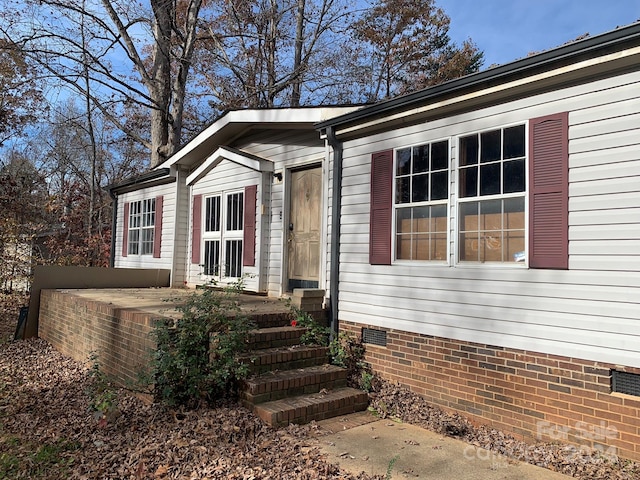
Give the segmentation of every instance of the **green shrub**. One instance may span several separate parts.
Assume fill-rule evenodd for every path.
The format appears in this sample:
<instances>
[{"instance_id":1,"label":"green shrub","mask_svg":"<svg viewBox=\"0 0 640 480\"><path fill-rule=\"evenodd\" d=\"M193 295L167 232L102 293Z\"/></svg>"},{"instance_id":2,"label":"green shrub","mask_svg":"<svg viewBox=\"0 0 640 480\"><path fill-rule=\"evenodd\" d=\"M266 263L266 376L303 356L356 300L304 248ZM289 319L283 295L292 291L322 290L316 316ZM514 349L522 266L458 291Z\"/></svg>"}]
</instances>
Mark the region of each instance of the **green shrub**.
<instances>
[{"instance_id":1,"label":"green shrub","mask_svg":"<svg viewBox=\"0 0 640 480\"><path fill-rule=\"evenodd\" d=\"M331 332L330 328L324 326L319 323L307 312L292 304L289 299L287 306L290 308L291 325L307 329L300 338L300 343L304 345L311 345L328 346Z\"/></svg>"},{"instance_id":2,"label":"green shrub","mask_svg":"<svg viewBox=\"0 0 640 480\"><path fill-rule=\"evenodd\" d=\"M157 400L171 406L181 405L192 408L198 406L202 402L209 402L230 395L236 394L239 381L248 375L248 365L238 361L238 354L247 350L248 333L256 326L240 313L239 296L243 285L240 281L220 290L209 287L200 290L187 297L176 309L182 315L176 321L164 319L156 322L153 333L157 348L153 355L152 364L154 387L154 395Z\"/></svg>"}]
</instances>

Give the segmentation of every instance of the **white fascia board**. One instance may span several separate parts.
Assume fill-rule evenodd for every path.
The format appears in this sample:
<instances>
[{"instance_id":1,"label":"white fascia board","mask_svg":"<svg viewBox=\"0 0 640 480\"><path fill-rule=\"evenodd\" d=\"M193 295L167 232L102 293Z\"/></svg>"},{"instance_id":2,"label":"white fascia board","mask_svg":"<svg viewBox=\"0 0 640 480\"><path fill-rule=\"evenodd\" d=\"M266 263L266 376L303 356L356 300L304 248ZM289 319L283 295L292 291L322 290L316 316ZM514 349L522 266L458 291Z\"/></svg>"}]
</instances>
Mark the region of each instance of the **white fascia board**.
<instances>
[{"instance_id":1,"label":"white fascia board","mask_svg":"<svg viewBox=\"0 0 640 480\"><path fill-rule=\"evenodd\" d=\"M184 146L169 159L158 167L166 168L174 165L208 139L229 125L234 123L262 125L284 124L293 123L314 125L314 124L354 110L361 107L312 107L310 108L255 109L230 111L206 128Z\"/></svg>"},{"instance_id":2,"label":"white fascia board","mask_svg":"<svg viewBox=\"0 0 640 480\"><path fill-rule=\"evenodd\" d=\"M186 181L187 185L191 185L200 179L219 164L223 160L227 160L254 170L260 172L274 172L274 163L268 160L254 156L244 155L240 152L231 150L224 147L220 147L211 155L191 174L187 177Z\"/></svg>"}]
</instances>

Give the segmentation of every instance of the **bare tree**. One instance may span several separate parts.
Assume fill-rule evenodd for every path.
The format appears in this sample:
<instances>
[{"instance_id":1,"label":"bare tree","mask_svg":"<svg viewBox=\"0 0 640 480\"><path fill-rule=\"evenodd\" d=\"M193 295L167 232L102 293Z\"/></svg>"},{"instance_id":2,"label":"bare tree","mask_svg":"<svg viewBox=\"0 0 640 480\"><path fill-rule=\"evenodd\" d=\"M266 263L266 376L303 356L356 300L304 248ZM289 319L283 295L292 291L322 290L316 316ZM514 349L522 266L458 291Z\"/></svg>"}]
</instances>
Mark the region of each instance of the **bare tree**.
<instances>
[{"instance_id":1,"label":"bare tree","mask_svg":"<svg viewBox=\"0 0 640 480\"><path fill-rule=\"evenodd\" d=\"M13 44L20 46L45 75L58 81L88 100L132 139L146 146L151 151L151 165L155 166L172 154L179 146L183 121L186 87L197 36L198 17L203 0L149 0L150 10L144 10L139 4L121 0L28 0L16 4L20 10L13 13L4 11L0 23L1 33ZM150 127L147 132L130 130L122 116L123 106L132 102L150 110Z\"/></svg>"}]
</instances>

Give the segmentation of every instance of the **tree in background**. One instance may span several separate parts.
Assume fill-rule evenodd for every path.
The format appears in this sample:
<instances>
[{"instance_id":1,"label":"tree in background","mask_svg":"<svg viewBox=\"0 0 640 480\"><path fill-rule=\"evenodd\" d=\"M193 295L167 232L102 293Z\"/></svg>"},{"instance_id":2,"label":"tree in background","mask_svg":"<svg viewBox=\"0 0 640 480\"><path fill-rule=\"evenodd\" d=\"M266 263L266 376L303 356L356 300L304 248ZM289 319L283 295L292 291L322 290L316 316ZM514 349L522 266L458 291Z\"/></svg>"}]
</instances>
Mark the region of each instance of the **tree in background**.
<instances>
[{"instance_id":1,"label":"tree in background","mask_svg":"<svg viewBox=\"0 0 640 480\"><path fill-rule=\"evenodd\" d=\"M344 56L344 47L349 38L345 35L352 13L344 0L254 0L226 1L218 1L217 15L206 22L208 35L204 37L194 67L199 79L199 87L213 93L212 106L215 111L246 107L255 108L268 108L280 106L296 107L307 104L317 105L331 103L341 100L348 104L354 100L348 82L343 81L346 71L340 63Z\"/></svg>"},{"instance_id":2,"label":"tree in background","mask_svg":"<svg viewBox=\"0 0 640 480\"><path fill-rule=\"evenodd\" d=\"M366 46L360 58L360 78L368 86L367 101L374 101L403 94L436 84L477 71L482 63L483 55L469 39L460 48L452 44L448 34L450 19L443 10L435 6L434 0L379 0L353 24L353 36L355 41L364 43Z\"/></svg>"},{"instance_id":3,"label":"tree in background","mask_svg":"<svg viewBox=\"0 0 640 480\"><path fill-rule=\"evenodd\" d=\"M145 5L124 0L16 0L7 2L7 7L0 17L0 31L12 44L19 45L33 64L37 65L42 75L87 100L131 139L145 146L150 153L151 166L157 165L173 154L180 144L187 80L197 36L197 24L202 0L151 0ZM148 116L148 128L143 132L132 130L122 116L124 108L132 103L142 106Z\"/></svg>"}]
</instances>

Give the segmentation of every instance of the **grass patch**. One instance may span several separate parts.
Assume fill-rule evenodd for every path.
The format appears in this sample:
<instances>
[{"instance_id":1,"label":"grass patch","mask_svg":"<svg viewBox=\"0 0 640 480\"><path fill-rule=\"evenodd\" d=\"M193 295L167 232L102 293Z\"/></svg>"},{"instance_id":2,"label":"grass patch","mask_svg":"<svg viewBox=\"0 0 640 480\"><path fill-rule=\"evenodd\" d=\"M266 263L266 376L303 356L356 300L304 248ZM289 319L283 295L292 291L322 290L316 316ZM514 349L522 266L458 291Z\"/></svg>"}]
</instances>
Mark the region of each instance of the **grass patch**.
<instances>
[{"instance_id":1,"label":"grass patch","mask_svg":"<svg viewBox=\"0 0 640 480\"><path fill-rule=\"evenodd\" d=\"M68 468L74 460L70 453L80 448L79 443L62 440L38 445L30 441L25 441L15 436L2 436L0 440L0 480L20 478L38 479L63 478L68 474Z\"/></svg>"}]
</instances>

